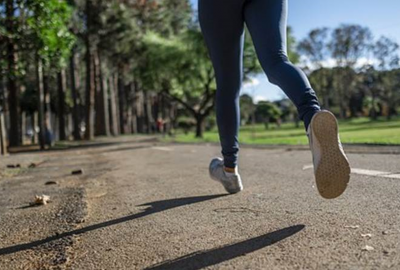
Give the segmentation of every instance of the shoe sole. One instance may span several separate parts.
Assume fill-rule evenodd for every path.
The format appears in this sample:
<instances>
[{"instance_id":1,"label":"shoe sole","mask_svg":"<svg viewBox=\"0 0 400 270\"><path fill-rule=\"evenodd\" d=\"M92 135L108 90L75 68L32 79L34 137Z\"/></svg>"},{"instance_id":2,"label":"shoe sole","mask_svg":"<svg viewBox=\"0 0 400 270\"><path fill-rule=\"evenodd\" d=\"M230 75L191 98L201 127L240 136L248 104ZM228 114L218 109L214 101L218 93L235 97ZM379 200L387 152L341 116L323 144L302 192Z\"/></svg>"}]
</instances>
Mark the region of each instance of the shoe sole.
<instances>
[{"instance_id":1,"label":"shoe sole","mask_svg":"<svg viewBox=\"0 0 400 270\"><path fill-rule=\"evenodd\" d=\"M217 178L212 176L210 172L210 178L215 181L216 181L222 185L226 191L230 194L235 194L241 192L243 190L243 186L242 185L241 180L237 181L237 183L235 183L235 188L233 189L228 188L222 181Z\"/></svg>"},{"instance_id":2,"label":"shoe sole","mask_svg":"<svg viewBox=\"0 0 400 270\"><path fill-rule=\"evenodd\" d=\"M243 188L242 183L240 177L239 180L235 184L235 188L233 189L228 188L221 180L213 176L211 172L211 165L210 163L209 170L209 175L211 179L220 183L229 194L234 194L238 193L243 190ZM218 158L218 160L222 161L223 160Z\"/></svg>"},{"instance_id":3,"label":"shoe sole","mask_svg":"<svg viewBox=\"0 0 400 270\"><path fill-rule=\"evenodd\" d=\"M321 155L321 159L318 166L315 171L316 184L319 192L322 197L328 199L338 198L346 189L350 179L350 173L351 171L349 163L346 157L339 148L338 139L339 141L338 126L336 118L333 114L327 111L323 111L316 114L312 120L311 125L313 136L318 142L320 146Z\"/></svg>"}]
</instances>

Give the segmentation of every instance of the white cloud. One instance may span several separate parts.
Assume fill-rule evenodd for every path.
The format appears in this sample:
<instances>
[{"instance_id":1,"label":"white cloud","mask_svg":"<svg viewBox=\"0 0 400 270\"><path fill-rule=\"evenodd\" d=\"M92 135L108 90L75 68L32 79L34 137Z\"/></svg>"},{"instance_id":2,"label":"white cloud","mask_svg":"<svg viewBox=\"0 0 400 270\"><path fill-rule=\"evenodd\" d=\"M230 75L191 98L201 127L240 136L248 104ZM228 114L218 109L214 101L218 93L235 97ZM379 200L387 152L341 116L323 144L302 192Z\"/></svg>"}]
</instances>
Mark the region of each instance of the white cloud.
<instances>
[{"instance_id":1,"label":"white cloud","mask_svg":"<svg viewBox=\"0 0 400 270\"><path fill-rule=\"evenodd\" d=\"M360 68L365 65L376 65L378 60L369 58L363 57L359 59L358 59L355 65L355 68ZM331 58L325 60L321 63L324 68L332 68L337 66L336 63L335 59ZM310 68L312 70L316 68L316 66L314 65L305 58L303 58L302 61L307 64Z\"/></svg>"},{"instance_id":2,"label":"white cloud","mask_svg":"<svg viewBox=\"0 0 400 270\"><path fill-rule=\"evenodd\" d=\"M261 101L266 101L268 100L265 96L257 95L253 97L253 102L256 104Z\"/></svg>"},{"instance_id":3,"label":"white cloud","mask_svg":"<svg viewBox=\"0 0 400 270\"><path fill-rule=\"evenodd\" d=\"M248 88L256 86L260 84L260 81L256 78L252 77L250 78L246 81L243 84L243 88Z\"/></svg>"}]
</instances>

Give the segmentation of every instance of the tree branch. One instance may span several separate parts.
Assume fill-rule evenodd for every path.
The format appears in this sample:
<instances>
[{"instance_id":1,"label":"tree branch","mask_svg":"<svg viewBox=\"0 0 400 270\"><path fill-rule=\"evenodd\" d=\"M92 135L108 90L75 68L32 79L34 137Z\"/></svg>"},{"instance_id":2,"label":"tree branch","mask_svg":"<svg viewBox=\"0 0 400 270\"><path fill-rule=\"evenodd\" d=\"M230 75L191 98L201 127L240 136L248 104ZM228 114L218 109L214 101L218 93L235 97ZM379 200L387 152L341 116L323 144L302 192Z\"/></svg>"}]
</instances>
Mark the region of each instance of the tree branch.
<instances>
[{"instance_id":1,"label":"tree branch","mask_svg":"<svg viewBox=\"0 0 400 270\"><path fill-rule=\"evenodd\" d=\"M169 98L181 104L189 111L194 115L198 114L197 113L190 105L181 99L177 97L170 94L167 90L163 90L162 93L166 95Z\"/></svg>"}]
</instances>

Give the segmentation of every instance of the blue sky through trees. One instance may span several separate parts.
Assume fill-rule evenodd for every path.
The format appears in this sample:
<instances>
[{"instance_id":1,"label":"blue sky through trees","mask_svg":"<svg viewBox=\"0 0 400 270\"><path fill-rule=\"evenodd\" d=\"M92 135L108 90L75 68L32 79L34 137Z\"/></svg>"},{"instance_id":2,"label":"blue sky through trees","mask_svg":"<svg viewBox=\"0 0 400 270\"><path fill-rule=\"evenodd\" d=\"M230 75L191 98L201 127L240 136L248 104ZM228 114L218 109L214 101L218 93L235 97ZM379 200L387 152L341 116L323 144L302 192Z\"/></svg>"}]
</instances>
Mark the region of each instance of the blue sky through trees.
<instances>
[{"instance_id":1,"label":"blue sky through trees","mask_svg":"<svg viewBox=\"0 0 400 270\"><path fill-rule=\"evenodd\" d=\"M336 27L342 23L351 23L358 24L369 27L376 38L382 35L388 36L400 43L400 0L383 0L379 1L375 0L289 0L289 12L288 23L293 29L294 37L298 40L304 38L311 29L319 27L328 27L332 28ZM255 77L254 83L247 83L242 91L253 95L257 100L264 99L273 100L280 99L283 95L282 91L278 88L268 83L265 75L261 74ZM191 0L192 4L197 8L197 0Z\"/></svg>"}]
</instances>

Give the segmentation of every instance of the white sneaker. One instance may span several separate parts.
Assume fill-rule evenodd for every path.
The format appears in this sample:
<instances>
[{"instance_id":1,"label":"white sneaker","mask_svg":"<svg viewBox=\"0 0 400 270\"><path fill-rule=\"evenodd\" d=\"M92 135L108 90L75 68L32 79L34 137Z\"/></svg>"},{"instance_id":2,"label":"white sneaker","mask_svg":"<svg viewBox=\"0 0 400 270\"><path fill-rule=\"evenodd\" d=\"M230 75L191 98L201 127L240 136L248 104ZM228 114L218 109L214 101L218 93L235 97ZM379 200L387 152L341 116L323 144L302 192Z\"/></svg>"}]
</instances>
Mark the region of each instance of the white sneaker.
<instances>
[{"instance_id":1,"label":"white sneaker","mask_svg":"<svg viewBox=\"0 0 400 270\"><path fill-rule=\"evenodd\" d=\"M214 180L219 182L224 186L225 190L231 194L237 193L244 189L243 188L240 175L238 174L229 174L225 173L223 159L219 158L214 158L211 162L209 166L209 171L210 177Z\"/></svg>"},{"instance_id":2,"label":"white sneaker","mask_svg":"<svg viewBox=\"0 0 400 270\"><path fill-rule=\"evenodd\" d=\"M321 196L327 199L332 199L341 195L347 187L350 177L350 166L339 138L337 121L334 115L328 111L319 111L314 115L308 128L307 133L309 140L310 148L312 152L315 178L318 190Z\"/></svg>"}]
</instances>

